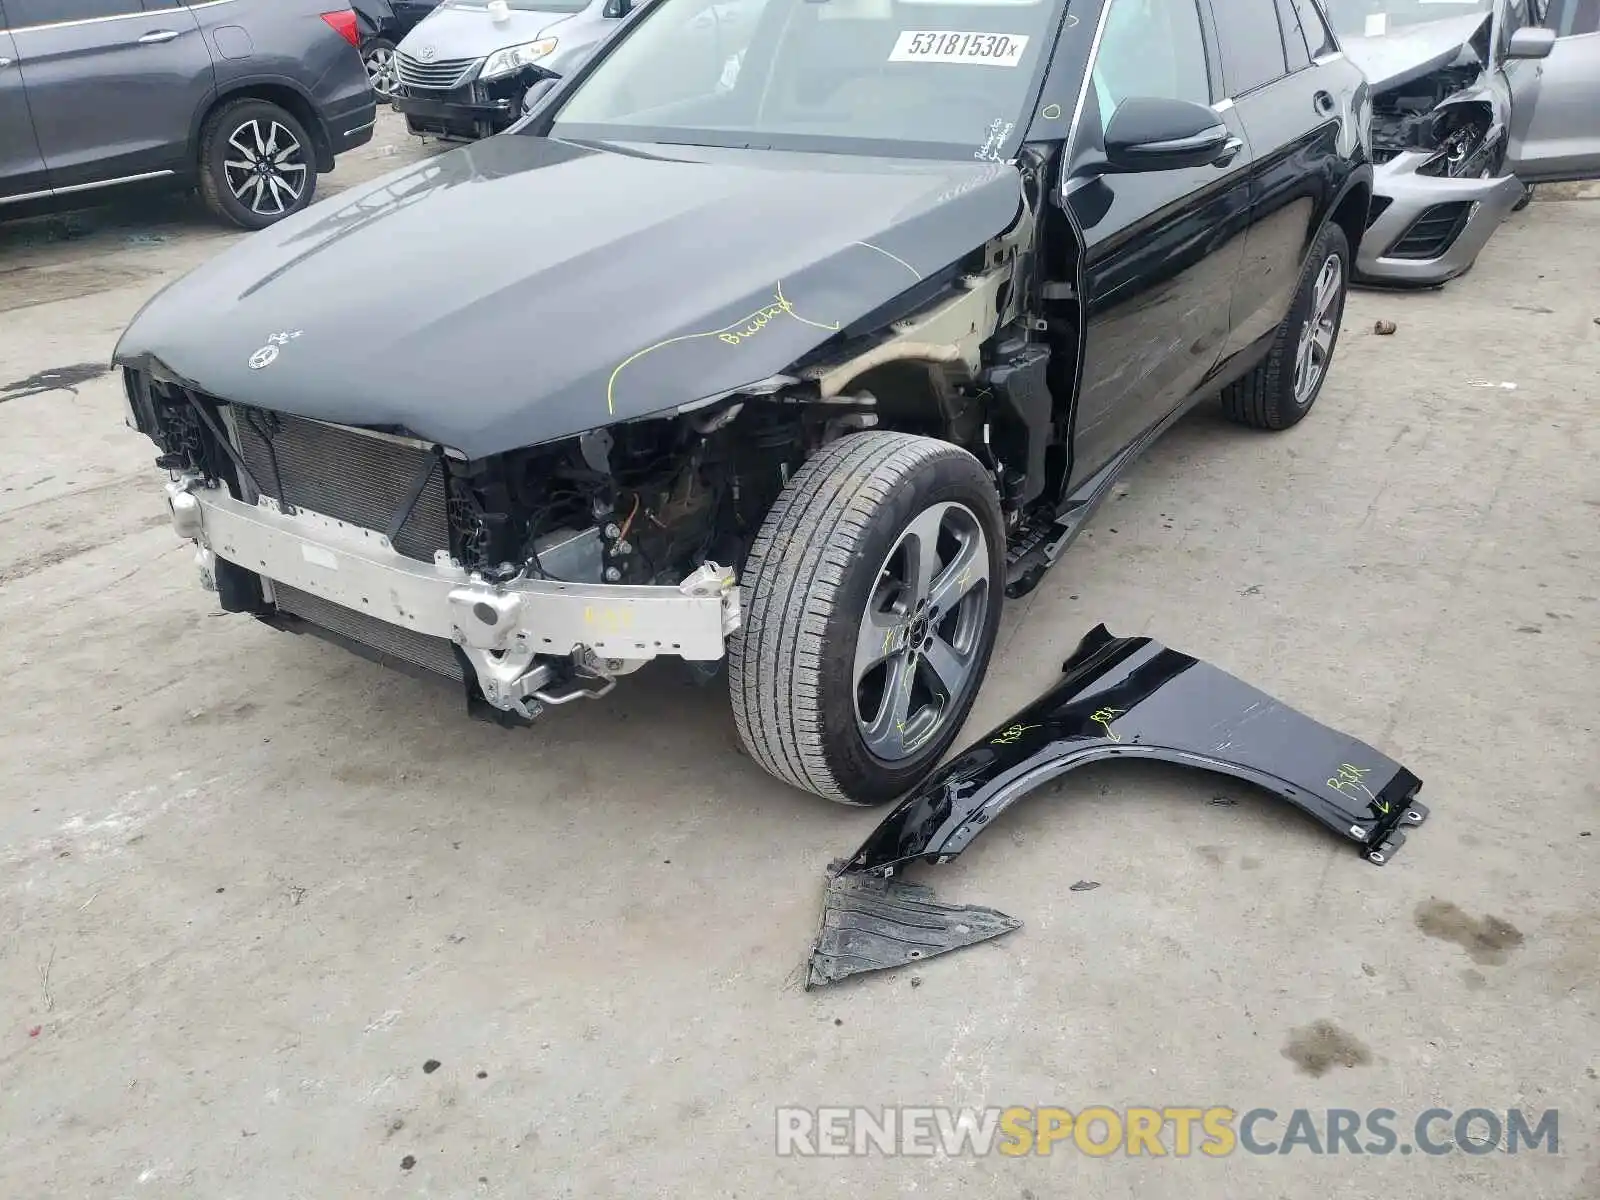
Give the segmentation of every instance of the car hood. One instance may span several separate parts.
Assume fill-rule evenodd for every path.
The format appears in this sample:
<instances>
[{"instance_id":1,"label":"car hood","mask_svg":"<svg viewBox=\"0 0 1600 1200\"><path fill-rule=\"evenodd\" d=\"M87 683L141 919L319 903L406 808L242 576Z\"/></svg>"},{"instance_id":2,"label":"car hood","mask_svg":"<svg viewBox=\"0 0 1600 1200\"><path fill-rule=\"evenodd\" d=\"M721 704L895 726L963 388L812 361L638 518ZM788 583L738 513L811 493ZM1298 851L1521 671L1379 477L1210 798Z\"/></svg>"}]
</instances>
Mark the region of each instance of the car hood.
<instances>
[{"instance_id":1,"label":"car hood","mask_svg":"<svg viewBox=\"0 0 1600 1200\"><path fill-rule=\"evenodd\" d=\"M227 400L339 423L402 432L479 457L669 410L762 381L1011 226L1021 209L1021 176L1010 163L910 161L752 151L706 152L693 162L520 135L502 135L469 145L347 193L246 238L159 294L134 319L115 350L118 364L147 368Z\"/></svg>"},{"instance_id":2,"label":"car hood","mask_svg":"<svg viewBox=\"0 0 1600 1200\"><path fill-rule=\"evenodd\" d=\"M1457 16L1402 27L1379 37L1342 37L1340 44L1347 57L1363 70L1373 92L1379 92L1412 81L1453 62L1461 53L1464 47L1491 18L1487 12Z\"/></svg>"},{"instance_id":3,"label":"car hood","mask_svg":"<svg viewBox=\"0 0 1600 1200\"><path fill-rule=\"evenodd\" d=\"M442 5L421 21L399 44L408 55L428 61L440 61L481 58L499 49L538 40L553 28L577 14L512 10L507 21L498 23L491 20L485 7ZM431 57L423 52L431 48Z\"/></svg>"}]
</instances>

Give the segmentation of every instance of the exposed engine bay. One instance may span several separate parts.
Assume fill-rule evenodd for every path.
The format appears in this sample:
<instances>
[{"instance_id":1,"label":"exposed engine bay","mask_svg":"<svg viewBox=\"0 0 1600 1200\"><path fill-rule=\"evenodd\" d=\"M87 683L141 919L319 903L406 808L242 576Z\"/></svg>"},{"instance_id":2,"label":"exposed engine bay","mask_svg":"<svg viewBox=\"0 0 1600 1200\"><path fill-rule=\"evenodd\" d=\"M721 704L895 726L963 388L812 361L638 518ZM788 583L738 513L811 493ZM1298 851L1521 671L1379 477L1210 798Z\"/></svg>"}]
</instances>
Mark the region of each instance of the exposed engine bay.
<instances>
[{"instance_id":1,"label":"exposed engine bay","mask_svg":"<svg viewBox=\"0 0 1600 1200\"><path fill-rule=\"evenodd\" d=\"M1429 151L1434 156L1417 173L1457 178L1481 176L1494 170L1505 138L1504 123L1496 121L1494 105L1487 94L1473 91L1482 74L1481 68L1452 66L1373 97L1372 135L1374 160L1380 165L1407 151Z\"/></svg>"},{"instance_id":2,"label":"exposed engine bay","mask_svg":"<svg viewBox=\"0 0 1600 1200\"><path fill-rule=\"evenodd\" d=\"M1374 94L1371 130L1373 161L1381 165L1406 152L1426 152L1433 156L1416 170L1419 174L1455 178L1473 178L1495 173L1503 154L1506 133L1505 108L1486 79L1484 64L1488 61L1487 23L1479 35L1463 46L1455 61L1419 77L1395 84Z\"/></svg>"},{"instance_id":3,"label":"exposed engine bay","mask_svg":"<svg viewBox=\"0 0 1600 1200\"><path fill-rule=\"evenodd\" d=\"M606 694L616 679L658 656L679 657L702 679L717 673L725 639L739 628L738 576L763 521L796 470L832 441L882 423L949 437L974 449L1017 522L1026 499L1043 499L1042 456L1026 454L1023 419L1047 395L1041 383L1049 351L1005 340L993 354L982 347L1013 265L999 246L975 256L962 286L944 279L888 329L875 326L794 367L803 376L781 376L667 416L635 418L531 446L475 458L396 429L352 427L224 400L154 372L128 368L125 381L133 422L157 442L179 534L198 540L197 567L225 611L247 613L279 628L323 636L388 665L444 676L466 685L469 711L507 725L535 719L543 706ZM933 348L935 362L906 361Z\"/></svg>"}]
</instances>

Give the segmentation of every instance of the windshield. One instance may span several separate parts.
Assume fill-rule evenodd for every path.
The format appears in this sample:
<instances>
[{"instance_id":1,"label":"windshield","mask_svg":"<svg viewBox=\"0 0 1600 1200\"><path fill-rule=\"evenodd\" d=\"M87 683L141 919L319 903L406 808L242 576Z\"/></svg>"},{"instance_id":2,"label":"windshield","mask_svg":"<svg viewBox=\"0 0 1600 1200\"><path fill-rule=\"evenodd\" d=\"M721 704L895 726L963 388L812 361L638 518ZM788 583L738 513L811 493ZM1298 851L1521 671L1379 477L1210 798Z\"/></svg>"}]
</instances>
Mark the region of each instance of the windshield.
<instances>
[{"instance_id":1,"label":"windshield","mask_svg":"<svg viewBox=\"0 0 1600 1200\"><path fill-rule=\"evenodd\" d=\"M571 14L583 11L589 4L591 0L504 0L508 9L515 11L560 14ZM440 7L448 9L488 11L488 0L444 0Z\"/></svg>"},{"instance_id":2,"label":"windshield","mask_svg":"<svg viewBox=\"0 0 1600 1200\"><path fill-rule=\"evenodd\" d=\"M1329 20L1340 37L1370 37L1383 36L1390 32L1428 22L1490 12L1494 0L1324 0Z\"/></svg>"},{"instance_id":3,"label":"windshield","mask_svg":"<svg viewBox=\"0 0 1600 1200\"><path fill-rule=\"evenodd\" d=\"M708 6L705 0L655 0L634 29L610 51L564 103L549 134L557 138L668 143L996 160L1013 154L1042 70L1061 24L1062 0L730 0Z\"/></svg>"}]
</instances>

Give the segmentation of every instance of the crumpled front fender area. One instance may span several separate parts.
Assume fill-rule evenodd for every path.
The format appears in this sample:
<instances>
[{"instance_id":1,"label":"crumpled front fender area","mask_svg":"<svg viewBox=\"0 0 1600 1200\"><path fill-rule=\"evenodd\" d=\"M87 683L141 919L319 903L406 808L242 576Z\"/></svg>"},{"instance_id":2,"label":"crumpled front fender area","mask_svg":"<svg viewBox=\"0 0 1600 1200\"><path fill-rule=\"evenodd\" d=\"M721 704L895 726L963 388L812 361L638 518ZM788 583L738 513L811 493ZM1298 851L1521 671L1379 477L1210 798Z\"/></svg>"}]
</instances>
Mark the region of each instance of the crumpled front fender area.
<instances>
[{"instance_id":1,"label":"crumpled front fender area","mask_svg":"<svg viewBox=\"0 0 1600 1200\"><path fill-rule=\"evenodd\" d=\"M844 871L890 874L900 865L918 860L945 862L959 854L1007 808L1044 783L1088 763L1119 757L1152 759L1238 777L1280 796L1356 847L1371 862L1382 866L1404 842L1403 826L1422 823L1428 810L1415 800L1422 781L1404 767L1358 739L1325 726L1217 668L1147 638L1117 638L1102 625L1091 631L1064 665L1063 677L1053 689L936 772L896 807L848 861Z\"/></svg>"}]
</instances>

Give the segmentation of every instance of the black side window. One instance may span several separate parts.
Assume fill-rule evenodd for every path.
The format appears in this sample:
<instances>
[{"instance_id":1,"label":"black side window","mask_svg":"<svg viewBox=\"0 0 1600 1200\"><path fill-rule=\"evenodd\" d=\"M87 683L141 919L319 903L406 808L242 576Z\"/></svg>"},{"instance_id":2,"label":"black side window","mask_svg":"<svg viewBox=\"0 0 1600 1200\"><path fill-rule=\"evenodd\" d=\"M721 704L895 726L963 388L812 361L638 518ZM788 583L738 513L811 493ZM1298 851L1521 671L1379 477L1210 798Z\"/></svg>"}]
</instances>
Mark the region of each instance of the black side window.
<instances>
[{"instance_id":1,"label":"black side window","mask_svg":"<svg viewBox=\"0 0 1600 1200\"><path fill-rule=\"evenodd\" d=\"M1292 0L1277 0L1279 21L1282 32L1288 67L1291 72L1306 68L1310 65L1311 59L1306 37L1301 30L1300 18Z\"/></svg>"},{"instance_id":2,"label":"black side window","mask_svg":"<svg viewBox=\"0 0 1600 1200\"><path fill-rule=\"evenodd\" d=\"M1313 59L1336 52L1337 46L1327 21L1316 0L1291 0L1300 18L1300 24Z\"/></svg>"},{"instance_id":3,"label":"black side window","mask_svg":"<svg viewBox=\"0 0 1600 1200\"><path fill-rule=\"evenodd\" d=\"M1091 78L1102 122L1108 123L1116 107L1129 96L1178 99L1209 106L1212 99L1200 16L1195 0L1112 0Z\"/></svg>"},{"instance_id":4,"label":"black side window","mask_svg":"<svg viewBox=\"0 0 1600 1200\"><path fill-rule=\"evenodd\" d=\"M140 0L6 0L7 17L13 29L137 13L142 11Z\"/></svg>"},{"instance_id":5,"label":"black side window","mask_svg":"<svg viewBox=\"0 0 1600 1200\"><path fill-rule=\"evenodd\" d=\"M1287 74L1288 66L1279 30L1275 0L1224 0L1214 5L1224 78L1228 95L1236 96L1277 80Z\"/></svg>"}]
</instances>

